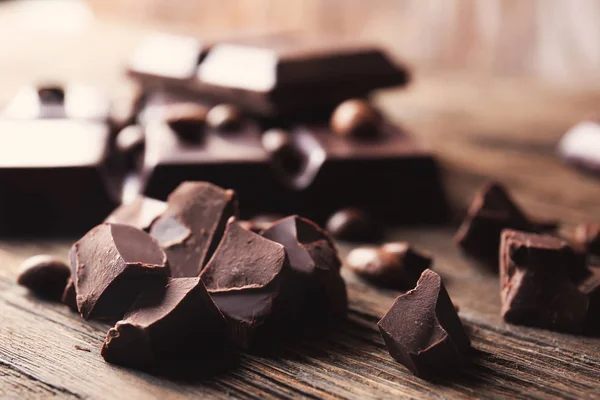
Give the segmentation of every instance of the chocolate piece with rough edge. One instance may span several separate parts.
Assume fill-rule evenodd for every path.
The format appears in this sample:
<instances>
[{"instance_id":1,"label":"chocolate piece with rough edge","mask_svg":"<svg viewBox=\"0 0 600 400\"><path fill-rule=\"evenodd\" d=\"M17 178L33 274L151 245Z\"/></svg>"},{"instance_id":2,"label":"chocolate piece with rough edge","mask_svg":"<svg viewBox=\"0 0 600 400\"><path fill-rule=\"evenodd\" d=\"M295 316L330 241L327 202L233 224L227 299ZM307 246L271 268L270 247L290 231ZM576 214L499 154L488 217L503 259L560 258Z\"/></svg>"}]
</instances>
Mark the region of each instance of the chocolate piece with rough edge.
<instances>
[{"instance_id":1,"label":"chocolate piece with rough edge","mask_svg":"<svg viewBox=\"0 0 600 400\"><path fill-rule=\"evenodd\" d=\"M588 307L588 297L581 293L569 277L569 270L575 264L583 261L564 240L548 235L540 235L505 229L502 234L500 257L500 280L501 314L507 322L560 331L577 333L582 331Z\"/></svg>"},{"instance_id":2,"label":"chocolate piece with rough edge","mask_svg":"<svg viewBox=\"0 0 600 400\"><path fill-rule=\"evenodd\" d=\"M415 288L397 298L394 303L382 319L377 324L390 355L405 366L415 375L428 380L455 373L458 368L465 364L467 355L470 348L470 341L441 280L440 276L427 268L422 274Z\"/></svg>"},{"instance_id":3,"label":"chocolate piece with rough edge","mask_svg":"<svg viewBox=\"0 0 600 400\"><path fill-rule=\"evenodd\" d=\"M122 224L126 225L130 225L142 230L148 231L153 222L167 209L167 203L162 201L143 196L138 196L133 201L121 205L112 212L105 220L105 222Z\"/></svg>"},{"instance_id":4,"label":"chocolate piece with rough edge","mask_svg":"<svg viewBox=\"0 0 600 400\"><path fill-rule=\"evenodd\" d=\"M179 138L189 142L198 142L203 139L206 123L207 108L199 104L191 103L182 103L180 104L174 104L164 109L163 117L165 122Z\"/></svg>"},{"instance_id":5,"label":"chocolate piece with rough edge","mask_svg":"<svg viewBox=\"0 0 600 400\"><path fill-rule=\"evenodd\" d=\"M584 328L584 332L596 335L600 334L600 266L588 266L588 276L580 283L578 287L581 292L588 296L589 303L587 315Z\"/></svg>"},{"instance_id":6,"label":"chocolate piece with rough edge","mask_svg":"<svg viewBox=\"0 0 600 400\"><path fill-rule=\"evenodd\" d=\"M223 341L225 330L225 320L207 292L200 278L170 278L165 286L151 288L141 293L124 318L108 331L100 353L107 362L140 369L151 370L159 366L161 362L172 360L180 360L191 354L211 353L218 343Z\"/></svg>"},{"instance_id":7,"label":"chocolate piece with rough edge","mask_svg":"<svg viewBox=\"0 0 600 400\"><path fill-rule=\"evenodd\" d=\"M336 212L328 219L326 226L328 232L337 239L351 241L376 241L381 238L383 233L381 228L368 213L353 207L343 209Z\"/></svg>"},{"instance_id":8,"label":"chocolate piece with rough edge","mask_svg":"<svg viewBox=\"0 0 600 400\"><path fill-rule=\"evenodd\" d=\"M277 305L282 279L289 267L283 246L241 227L235 218L230 218L221 241L214 254L200 275L209 293L217 306L225 316L228 322L232 339L235 344L243 348L249 348L259 329L273 313Z\"/></svg>"},{"instance_id":9,"label":"chocolate piece with rough edge","mask_svg":"<svg viewBox=\"0 0 600 400\"><path fill-rule=\"evenodd\" d=\"M432 258L415 250L407 242L391 242L379 247L359 247L352 250L348 255L346 259L346 264L349 269L362 278L379 286L401 290L414 287L422 273L426 269L430 268L432 262Z\"/></svg>"},{"instance_id":10,"label":"chocolate piece with rough edge","mask_svg":"<svg viewBox=\"0 0 600 400\"><path fill-rule=\"evenodd\" d=\"M536 231L541 227L531 222L515 203L506 189L501 185L495 182L488 182L476 193L465 218L455 236L454 240L462 249L465 253L495 265L498 259L500 236L503 229L512 229L530 232Z\"/></svg>"},{"instance_id":11,"label":"chocolate piece with rough edge","mask_svg":"<svg viewBox=\"0 0 600 400\"><path fill-rule=\"evenodd\" d=\"M301 316L308 317L312 319L319 315L327 317L334 316L345 316L347 309L347 296L344 282L339 273L341 264L336 247L326 231L310 220L294 215L282 219L274 223L267 230L263 231L262 236L283 245L290 264L290 273L285 275L282 292L288 307L287 316L293 315L301 323Z\"/></svg>"},{"instance_id":12,"label":"chocolate piece with rough edge","mask_svg":"<svg viewBox=\"0 0 600 400\"><path fill-rule=\"evenodd\" d=\"M51 300L60 300L71 274L69 266L62 260L49 255L37 255L29 258L22 263L19 269L19 274L17 279L17 283L27 288L36 295Z\"/></svg>"},{"instance_id":13,"label":"chocolate piece with rough edge","mask_svg":"<svg viewBox=\"0 0 600 400\"><path fill-rule=\"evenodd\" d=\"M231 190L226 190L207 182L183 182L169 196L167 202L168 208L152 225L150 233L165 251L169 260L171 271L173 277L197 277L217 246L225 228L228 218L237 215L238 208L236 194Z\"/></svg>"},{"instance_id":14,"label":"chocolate piece with rough edge","mask_svg":"<svg viewBox=\"0 0 600 400\"><path fill-rule=\"evenodd\" d=\"M169 275L169 269L166 256L156 241L142 230L126 225L104 223L92 229L75 244L71 254L71 260L77 263L76 269L75 286L78 310L84 319L96 318L113 320L121 318L129 308L139 293L155 285L163 285Z\"/></svg>"}]
</instances>

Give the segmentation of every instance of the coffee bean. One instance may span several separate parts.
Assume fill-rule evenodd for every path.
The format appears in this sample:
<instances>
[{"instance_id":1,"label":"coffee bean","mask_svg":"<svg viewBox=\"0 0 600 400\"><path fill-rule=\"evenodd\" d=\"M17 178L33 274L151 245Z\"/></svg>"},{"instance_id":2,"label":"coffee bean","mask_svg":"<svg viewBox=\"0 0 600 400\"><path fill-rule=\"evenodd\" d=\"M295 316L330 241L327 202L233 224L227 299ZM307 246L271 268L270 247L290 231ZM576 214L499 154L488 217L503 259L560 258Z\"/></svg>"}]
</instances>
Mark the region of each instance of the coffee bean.
<instances>
[{"instance_id":1,"label":"coffee bean","mask_svg":"<svg viewBox=\"0 0 600 400\"><path fill-rule=\"evenodd\" d=\"M377 136L381 122L381 116L377 110L364 100L358 99L351 99L345 101L337 106L332 115L330 122L331 129L336 135L367 138Z\"/></svg>"},{"instance_id":2,"label":"coffee bean","mask_svg":"<svg viewBox=\"0 0 600 400\"><path fill-rule=\"evenodd\" d=\"M20 267L17 283L27 288L33 293L41 297L53 300L59 301L61 297L71 273L68 265L63 261L55 257L48 255L36 255L25 260Z\"/></svg>"}]
</instances>

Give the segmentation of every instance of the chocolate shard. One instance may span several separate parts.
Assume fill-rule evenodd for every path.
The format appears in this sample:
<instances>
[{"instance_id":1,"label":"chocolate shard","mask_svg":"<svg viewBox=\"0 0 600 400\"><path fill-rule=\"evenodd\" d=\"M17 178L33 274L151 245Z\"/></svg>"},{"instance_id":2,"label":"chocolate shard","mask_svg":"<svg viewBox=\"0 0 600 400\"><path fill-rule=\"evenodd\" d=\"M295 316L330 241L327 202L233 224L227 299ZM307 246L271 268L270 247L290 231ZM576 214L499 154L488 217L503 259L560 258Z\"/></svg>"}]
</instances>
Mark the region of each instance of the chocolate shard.
<instances>
[{"instance_id":1,"label":"chocolate shard","mask_svg":"<svg viewBox=\"0 0 600 400\"><path fill-rule=\"evenodd\" d=\"M162 201L143 196L138 196L133 201L121 205L114 210L105 220L105 222L129 225L145 231L148 231L153 222L167 209L167 203Z\"/></svg>"},{"instance_id":2,"label":"chocolate shard","mask_svg":"<svg viewBox=\"0 0 600 400\"><path fill-rule=\"evenodd\" d=\"M170 278L165 286L154 287L142 292L125 316L108 332L100 354L108 362L138 369L153 370L163 362L171 360L180 360L186 356L207 355L223 340L225 329L225 320L207 292L200 278Z\"/></svg>"},{"instance_id":3,"label":"chocolate shard","mask_svg":"<svg viewBox=\"0 0 600 400\"><path fill-rule=\"evenodd\" d=\"M470 206L466 217L455 236L455 240L465 253L488 262L497 263L500 241L500 236L503 229L512 229L531 232L536 230L536 226L530 222L527 217L514 202L506 189L500 184L493 182L489 182L477 192Z\"/></svg>"},{"instance_id":4,"label":"chocolate shard","mask_svg":"<svg viewBox=\"0 0 600 400\"><path fill-rule=\"evenodd\" d=\"M341 263L338 256L336 247L326 231L310 220L295 215L277 221L269 228L262 233L263 237L283 245L290 264L290 273L285 275L282 292L285 299L287 316L293 316L299 322L308 317L312 319L319 316L345 316L347 309L347 296L344 282L340 274Z\"/></svg>"},{"instance_id":5,"label":"chocolate shard","mask_svg":"<svg viewBox=\"0 0 600 400\"><path fill-rule=\"evenodd\" d=\"M398 297L385 315L378 323L378 327L391 356L405 366L415 375L428 380L455 372L457 368L465 363L467 354L470 347L470 341L443 284L439 275L429 269L424 271L419 280L416 287L405 294Z\"/></svg>"},{"instance_id":6,"label":"chocolate shard","mask_svg":"<svg viewBox=\"0 0 600 400\"><path fill-rule=\"evenodd\" d=\"M224 231L227 220L232 216L236 216L238 207L235 192L223 189L207 182L183 182L168 196L167 209L152 225L150 232L167 254L173 277L193 277L199 275L205 263L213 253Z\"/></svg>"},{"instance_id":7,"label":"chocolate shard","mask_svg":"<svg viewBox=\"0 0 600 400\"><path fill-rule=\"evenodd\" d=\"M289 267L283 246L241 227L232 217L228 223L222 239L214 254L202 272L201 277L212 298L218 307L225 316L228 322L232 339L235 344L243 348L250 346L259 329L272 314L278 300L282 278Z\"/></svg>"},{"instance_id":8,"label":"chocolate shard","mask_svg":"<svg viewBox=\"0 0 600 400\"><path fill-rule=\"evenodd\" d=\"M500 262L501 313L506 322L560 331L577 333L582 331L588 307L588 299L569 278L569 270L575 264L583 261L566 242L553 236L532 234L510 230L505 230L502 234Z\"/></svg>"},{"instance_id":9,"label":"chocolate shard","mask_svg":"<svg viewBox=\"0 0 600 400\"><path fill-rule=\"evenodd\" d=\"M348 255L346 259L346 264L348 268L362 278L379 286L395 289L405 289L414 287L423 271L431 266L432 258L415 250L407 242L394 242L387 243L380 247L360 247L352 250Z\"/></svg>"},{"instance_id":10,"label":"chocolate shard","mask_svg":"<svg viewBox=\"0 0 600 400\"><path fill-rule=\"evenodd\" d=\"M36 255L25 260L21 265L19 269L19 274L17 279L17 283L27 288L33 293L41 297L51 300L60 300L62 294L65 288L70 275L70 270L68 265L58 258L48 255Z\"/></svg>"},{"instance_id":11,"label":"chocolate shard","mask_svg":"<svg viewBox=\"0 0 600 400\"><path fill-rule=\"evenodd\" d=\"M589 303L584 328L584 332L596 335L600 334L600 266L588 266L589 273L588 276L580 283L578 287L581 292L588 296Z\"/></svg>"},{"instance_id":12,"label":"chocolate shard","mask_svg":"<svg viewBox=\"0 0 600 400\"><path fill-rule=\"evenodd\" d=\"M84 319L96 318L112 320L122 318L140 292L154 285L163 285L169 274L169 269L166 256L155 240L146 233L131 226L125 225L103 223L90 231L74 245L71 254L71 262L76 261L76 270L75 287L78 310Z\"/></svg>"}]
</instances>

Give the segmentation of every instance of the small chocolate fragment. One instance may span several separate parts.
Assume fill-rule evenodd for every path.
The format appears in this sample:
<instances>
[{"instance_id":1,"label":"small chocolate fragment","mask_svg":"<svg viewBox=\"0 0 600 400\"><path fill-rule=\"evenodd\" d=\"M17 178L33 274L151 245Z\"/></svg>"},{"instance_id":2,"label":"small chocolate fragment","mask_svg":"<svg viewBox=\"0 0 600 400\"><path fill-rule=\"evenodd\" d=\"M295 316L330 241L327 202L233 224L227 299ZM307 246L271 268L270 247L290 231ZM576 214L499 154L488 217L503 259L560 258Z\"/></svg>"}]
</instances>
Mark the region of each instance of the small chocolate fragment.
<instances>
[{"instance_id":1,"label":"small chocolate fragment","mask_svg":"<svg viewBox=\"0 0 600 400\"><path fill-rule=\"evenodd\" d=\"M600 225L593 223L588 223L584 224L581 224L576 227L574 236L575 244L579 250L596 256L600 256Z\"/></svg>"},{"instance_id":2,"label":"small chocolate fragment","mask_svg":"<svg viewBox=\"0 0 600 400\"><path fill-rule=\"evenodd\" d=\"M70 257L72 262L76 262L76 274L75 285L78 310L84 319L119 319L124 315L140 292L154 285L162 286L170 273L165 254L154 239L143 231L127 225L103 223L94 228L74 244Z\"/></svg>"},{"instance_id":3,"label":"small chocolate fragment","mask_svg":"<svg viewBox=\"0 0 600 400\"><path fill-rule=\"evenodd\" d=\"M104 222L130 225L142 230L148 231L153 222L167 210L167 203L162 201L142 196L137 196L132 202L121 205L112 212L105 220Z\"/></svg>"},{"instance_id":4,"label":"small chocolate fragment","mask_svg":"<svg viewBox=\"0 0 600 400\"><path fill-rule=\"evenodd\" d=\"M160 362L167 360L181 360L191 353L196 354L200 351L213 349L223 338L225 330L225 320L211 299L200 278L170 278L166 286L153 288L142 292L124 318L108 331L101 353L102 357L108 362L134 368L149 370L156 368Z\"/></svg>"},{"instance_id":5,"label":"small chocolate fragment","mask_svg":"<svg viewBox=\"0 0 600 400\"><path fill-rule=\"evenodd\" d=\"M220 104L211 108L206 115L206 122L209 127L222 132L231 132L238 131L242 128L243 116L240 110L235 106L228 104Z\"/></svg>"},{"instance_id":6,"label":"small chocolate fragment","mask_svg":"<svg viewBox=\"0 0 600 400\"><path fill-rule=\"evenodd\" d=\"M206 119L207 111L205 107L197 104L189 103L184 103L180 104L174 104L164 110L164 120L173 131L183 140L191 142L197 142L201 140L203 136L206 123Z\"/></svg>"},{"instance_id":7,"label":"small chocolate fragment","mask_svg":"<svg viewBox=\"0 0 600 400\"><path fill-rule=\"evenodd\" d=\"M357 208L345 208L334 213L328 220L326 226L327 231L336 239L351 241L376 241L383 235L380 227L369 214Z\"/></svg>"},{"instance_id":8,"label":"small chocolate fragment","mask_svg":"<svg viewBox=\"0 0 600 400\"><path fill-rule=\"evenodd\" d=\"M431 257L422 254L416 251L406 242L385 243L382 247L360 247L352 250L347 257L347 266L355 273L364 279L380 286L396 289L405 289L414 287L418 280L424 270L429 268L432 262Z\"/></svg>"},{"instance_id":9,"label":"small chocolate fragment","mask_svg":"<svg viewBox=\"0 0 600 400\"><path fill-rule=\"evenodd\" d=\"M232 217L228 222L223 238L212 257L202 272L201 277L209 293L216 304L228 321L233 342L243 348L249 347L259 329L271 315L277 304L282 276L289 268L283 246L242 228Z\"/></svg>"},{"instance_id":10,"label":"small chocolate fragment","mask_svg":"<svg viewBox=\"0 0 600 400\"><path fill-rule=\"evenodd\" d=\"M206 182L183 182L168 196L167 209L152 225L150 233L165 251L169 260L171 271L173 277L194 277L199 275L205 263L210 257L216 248L223 233L228 219L237 215L237 199L235 193L231 190L226 190Z\"/></svg>"},{"instance_id":11,"label":"small chocolate fragment","mask_svg":"<svg viewBox=\"0 0 600 400\"><path fill-rule=\"evenodd\" d=\"M36 255L25 260L21 265L19 269L19 274L17 279L17 283L27 288L33 293L41 297L51 300L60 300L71 273L68 265L58 258L48 255Z\"/></svg>"},{"instance_id":12,"label":"small chocolate fragment","mask_svg":"<svg viewBox=\"0 0 600 400\"><path fill-rule=\"evenodd\" d=\"M379 132L382 118L379 112L366 101L361 99L349 99L337 106L332 115L330 123L331 129L335 134L348 137L363 138L370 138L376 136Z\"/></svg>"},{"instance_id":13,"label":"small chocolate fragment","mask_svg":"<svg viewBox=\"0 0 600 400\"><path fill-rule=\"evenodd\" d=\"M428 380L441 376L454 373L456 369L466 362L466 356L470 346L470 341L444 286L439 275L428 269L423 272L415 288L397 298L394 303L382 319L377 324L389 352L392 357L405 366L415 375Z\"/></svg>"},{"instance_id":14,"label":"small chocolate fragment","mask_svg":"<svg viewBox=\"0 0 600 400\"><path fill-rule=\"evenodd\" d=\"M584 328L585 333L600 334L600 266L588 266L589 273L588 277L579 285L579 290L583 293L588 296L589 302L588 310Z\"/></svg>"},{"instance_id":15,"label":"small chocolate fragment","mask_svg":"<svg viewBox=\"0 0 600 400\"><path fill-rule=\"evenodd\" d=\"M345 316L347 309L347 297L344 282L339 273L341 264L338 256L336 247L327 233L312 221L296 216L291 216L278 221L262 233L264 237L279 243L283 245L290 264L290 273L286 275L283 283L282 295L287 303L287 317L293 316L299 323L303 320L302 316L307 317L311 320L320 315L328 318L332 316Z\"/></svg>"},{"instance_id":16,"label":"small chocolate fragment","mask_svg":"<svg viewBox=\"0 0 600 400\"><path fill-rule=\"evenodd\" d=\"M273 225L277 221L285 217L283 215L275 214L260 214L253 217L249 220L243 221L237 221L243 228L259 234Z\"/></svg>"},{"instance_id":17,"label":"small chocolate fragment","mask_svg":"<svg viewBox=\"0 0 600 400\"><path fill-rule=\"evenodd\" d=\"M465 253L496 265L498 257L501 233L503 229L514 229L524 231L531 231L535 229L523 212L519 209L503 186L494 182L489 182L476 193L465 218L455 236L455 241Z\"/></svg>"},{"instance_id":18,"label":"small chocolate fragment","mask_svg":"<svg viewBox=\"0 0 600 400\"><path fill-rule=\"evenodd\" d=\"M505 229L502 234L500 260L501 314L506 321L511 323L561 331L578 333L582 331L588 307L588 297L581 293L569 277L569 270L575 264L583 261L565 241L548 235L539 235Z\"/></svg>"}]
</instances>

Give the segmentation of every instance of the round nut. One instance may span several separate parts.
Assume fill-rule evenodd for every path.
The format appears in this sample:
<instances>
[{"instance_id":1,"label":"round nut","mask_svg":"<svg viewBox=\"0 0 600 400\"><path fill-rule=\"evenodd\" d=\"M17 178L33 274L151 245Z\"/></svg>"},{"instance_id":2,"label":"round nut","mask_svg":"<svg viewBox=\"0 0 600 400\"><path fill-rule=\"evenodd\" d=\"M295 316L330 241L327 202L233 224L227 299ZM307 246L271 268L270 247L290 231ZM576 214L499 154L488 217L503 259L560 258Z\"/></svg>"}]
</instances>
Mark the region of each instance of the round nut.
<instances>
[{"instance_id":1,"label":"round nut","mask_svg":"<svg viewBox=\"0 0 600 400\"><path fill-rule=\"evenodd\" d=\"M263 147L271 156L273 166L288 175L293 175L301 171L305 163L305 159L298 149L294 145L289 134L285 130L274 128L265 132L261 138Z\"/></svg>"},{"instance_id":2,"label":"round nut","mask_svg":"<svg viewBox=\"0 0 600 400\"><path fill-rule=\"evenodd\" d=\"M371 217L371 216L359 209L355 208L347 208L335 212L328 220L326 224L326 228L332 236L338 239L350 241L375 241L380 238L381 234L380 228Z\"/></svg>"},{"instance_id":3,"label":"round nut","mask_svg":"<svg viewBox=\"0 0 600 400\"><path fill-rule=\"evenodd\" d=\"M364 100L358 99L351 99L345 101L338 105L332 114L330 122L331 130L337 135L349 137L359 137L364 138L373 137L378 134L382 118L379 112Z\"/></svg>"},{"instance_id":4,"label":"round nut","mask_svg":"<svg viewBox=\"0 0 600 400\"><path fill-rule=\"evenodd\" d=\"M206 119L207 111L205 107L197 104L184 103L170 106L164 113L164 120L175 133L182 139L189 141L199 141L202 137L206 123Z\"/></svg>"},{"instance_id":5,"label":"round nut","mask_svg":"<svg viewBox=\"0 0 600 400\"><path fill-rule=\"evenodd\" d=\"M60 300L69 278L71 274L71 270L67 264L58 258L48 255L36 255L25 260L20 266L17 280L18 284L28 288L32 292L38 296L53 300Z\"/></svg>"},{"instance_id":6,"label":"round nut","mask_svg":"<svg viewBox=\"0 0 600 400\"><path fill-rule=\"evenodd\" d=\"M211 108L206 116L207 125L211 128L225 132L233 132L241 129L243 120L243 116L240 110L235 106L228 104L220 104Z\"/></svg>"}]
</instances>

